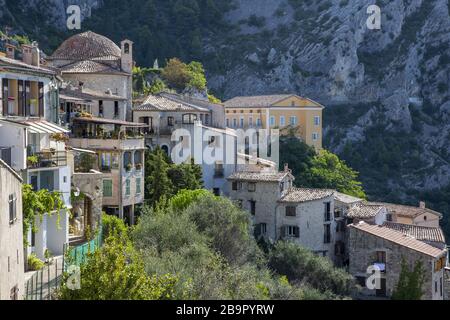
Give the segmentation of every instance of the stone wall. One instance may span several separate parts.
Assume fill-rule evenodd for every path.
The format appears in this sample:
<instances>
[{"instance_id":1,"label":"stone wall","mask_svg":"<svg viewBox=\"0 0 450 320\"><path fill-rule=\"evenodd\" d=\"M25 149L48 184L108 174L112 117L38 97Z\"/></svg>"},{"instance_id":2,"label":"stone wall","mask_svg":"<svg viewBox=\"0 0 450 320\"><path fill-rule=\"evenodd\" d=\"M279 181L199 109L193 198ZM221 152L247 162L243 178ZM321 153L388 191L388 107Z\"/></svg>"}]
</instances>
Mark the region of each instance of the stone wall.
<instances>
[{"instance_id":1,"label":"stone wall","mask_svg":"<svg viewBox=\"0 0 450 320\"><path fill-rule=\"evenodd\" d=\"M350 227L348 228L349 234L349 260L350 258L349 273L356 277L367 277L366 271L369 266L376 262L376 251L386 251L386 271L383 276L386 280L386 295L390 297L398 282L401 269L402 258L406 259L408 265L412 269L416 261L422 261L423 264L425 280L423 287L424 293L423 299L442 299L439 293L439 287L436 295L434 289L434 280L439 284L440 278L443 278L443 270L434 273L434 263L437 259L432 258L432 257L384 239ZM366 288L362 293L366 295L375 295L375 290L369 290Z\"/></svg>"}]
</instances>

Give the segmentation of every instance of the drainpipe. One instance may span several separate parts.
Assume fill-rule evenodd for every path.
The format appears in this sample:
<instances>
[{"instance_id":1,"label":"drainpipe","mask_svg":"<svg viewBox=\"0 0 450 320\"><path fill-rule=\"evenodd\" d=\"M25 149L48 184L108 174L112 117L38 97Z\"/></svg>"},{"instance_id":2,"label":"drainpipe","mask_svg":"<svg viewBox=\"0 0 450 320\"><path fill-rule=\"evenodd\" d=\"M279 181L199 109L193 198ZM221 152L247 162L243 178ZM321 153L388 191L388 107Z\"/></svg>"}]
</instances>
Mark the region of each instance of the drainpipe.
<instances>
[{"instance_id":1,"label":"drainpipe","mask_svg":"<svg viewBox=\"0 0 450 320\"><path fill-rule=\"evenodd\" d=\"M280 205L278 202L275 207L274 214L274 242L278 241L277 240L277 210Z\"/></svg>"}]
</instances>

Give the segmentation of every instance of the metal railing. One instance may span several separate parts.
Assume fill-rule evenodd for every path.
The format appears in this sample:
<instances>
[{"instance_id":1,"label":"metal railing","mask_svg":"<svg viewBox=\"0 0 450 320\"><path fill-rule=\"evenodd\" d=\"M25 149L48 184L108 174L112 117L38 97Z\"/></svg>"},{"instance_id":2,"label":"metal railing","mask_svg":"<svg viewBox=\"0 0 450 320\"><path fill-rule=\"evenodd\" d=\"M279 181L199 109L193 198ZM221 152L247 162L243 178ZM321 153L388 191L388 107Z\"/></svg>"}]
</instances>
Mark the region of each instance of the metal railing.
<instances>
[{"instance_id":1,"label":"metal railing","mask_svg":"<svg viewBox=\"0 0 450 320\"><path fill-rule=\"evenodd\" d=\"M50 300L55 299L54 295L57 291L61 284L63 273L63 265L64 263L61 259L55 258L50 263L45 265L41 270L36 271L30 279L26 282L25 287L25 293L24 298L27 300Z\"/></svg>"},{"instance_id":2,"label":"metal railing","mask_svg":"<svg viewBox=\"0 0 450 320\"><path fill-rule=\"evenodd\" d=\"M28 156L28 168L32 169L33 168L39 168L56 167L67 166L67 152L63 151L50 151L48 152L41 152L33 153Z\"/></svg>"}]
</instances>

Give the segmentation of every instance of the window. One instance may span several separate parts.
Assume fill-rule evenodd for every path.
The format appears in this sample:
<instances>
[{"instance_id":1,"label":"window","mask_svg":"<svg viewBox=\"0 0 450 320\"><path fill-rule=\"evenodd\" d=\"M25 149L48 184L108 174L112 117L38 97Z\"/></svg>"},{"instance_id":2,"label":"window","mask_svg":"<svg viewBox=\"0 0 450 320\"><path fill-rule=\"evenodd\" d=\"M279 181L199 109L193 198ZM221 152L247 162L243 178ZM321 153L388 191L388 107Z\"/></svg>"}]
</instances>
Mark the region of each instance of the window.
<instances>
[{"instance_id":1,"label":"window","mask_svg":"<svg viewBox=\"0 0 450 320\"><path fill-rule=\"evenodd\" d=\"M249 200L250 211L251 215L254 215L252 216L256 215L256 201L252 200Z\"/></svg>"},{"instance_id":2,"label":"window","mask_svg":"<svg viewBox=\"0 0 450 320\"><path fill-rule=\"evenodd\" d=\"M216 178L220 178L224 177L224 166L222 162L216 162L215 164L215 168L214 177Z\"/></svg>"},{"instance_id":3,"label":"window","mask_svg":"<svg viewBox=\"0 0 450 320\"><path fill-rule=\"evenodd\" d=\"M324 202L324 210L325 208L324 217L324 221L327 222L331 220L331 204L330 202L326 202L325 204Z\"/></svg>"},{"instance_id":4,"label":"window","mask_svg":"<svg viewBox=\"0 0 450 320\"><path fill-rule=\"evenodd\" d=\"M168 126L174 126L174 117L172 116L168 116L167 118L167 122Z\"/></svg>"},{"instance_id":5,"label":"window","mask_svg":"<svg viewBox=\"0 0 450 320\"><path fill-rule=\"evenodd\" d=\"M285 117L284 116L280 116L280 126L285 126Z\"/></svg>"},{"instance_id":6,"label":"window","mask_svg":"<svg viewBox=\"0 0 450 320\"><path fill-rule=\"evenodd\" d=\"M101 170L104 171L110 171L111 167L111 154L109 153L102 153L101 156Z\"/></svg>"},{"instance_id":7,"label":"window","mask_svg":"<svg viewBox=\"0 0 450 320\"><path fill-rule=\"evenodd\" d=\"M299 227L297 226L285 226L284 229L284 233L285 237L290 237L299 238Z\"/></svg>"},{"instance_id":8,"label":"window","mask_svg":"<svg viewBox=\"0 0 450 320\"><path fill-rule=\"evenodd\" d=\"M334 218L338 218L342 216L342 209L340 208L335 208L334 213Z\"/></svg>"},{"instance_id":9,"label":"window","mask_svg":"<svg viewBox=\"0 0 450 320\"><path fill-rule=\"evenodd\" d=\"M226 126L229 127L230 126L230 122L228 118L226 120Z\"/></svg>"},{"instance_id":10,"label":"window","mask_svg":"<svg viewBox=\"0 0 450 320\"><path fill-rule=\"evenodd\" d=\"M108 179L104 179L106 180L103 180L103 196L106 197L112 197L113 189L113 187L112 180Z\"/></svg>"},{"instance_id":11,"label":"window","mask_svg":"<svg viewBox=\"0 0 450 320\"><path fill-rule=\"evenodd\" d=\"M235 117L233 120L233 127L236 128L237 126L237 120Z\"/></svg>"},{"instance_id":12,"label":"window","mask_svg":"<svg viewBox=\"0 0 450 320\"><path fill-rule=\"evenodd\" d=\"M314 125L318 126L319 124L320 126L320 116L315 116L314 119Z\"/></svg>"},{"instance_id":13,"label":"window","mask_svg":"<svg viewBox=\"0 0 450 320\"><path fill-rule=\"evenodd\" d=\"M197 120L197 116L196 114L188 113L190 114L185 114L182 116L182 120L183 124L195 124L193 123Z\"/></svg>"},{"instance_id":14,"label":"window","mask_svg":"<svg viewBox=\"0 0 450 320\"><path fill-rule=\"evenodd\" d=\"M275 118L276 117L272 116L270 118L270 126L275 126Z\"/></svg>"},{"instance_id":15,"label":"window","mask_svg":"<svg viewBox=\"0 0 450 320\"><path fill-rule=\"evenodd\" d=\"M295 107L295 101L291 101L291 107Z\"/></svg>"},{"instance_id":16,"label":"window","mask_svg":"<svg viewBox=\"0 0 450 320\"><path fill-rule=\"evenodd\" d=\"M265 223L259 223L261 224L256 224L254 227L254 234L256 238L257 238L266 234L267 232L267 224Z\"/></svg>"},{"instance_id":17,"label":"window","mask_svg":"<svg viewBox=\"0 0 450 320\"><path fill-rule=\"evenodd\" d=\"M261 223L260 226L261 234L264 235L267 233L267 224L265 223ZM441 282L442 284L442 280L441 278Z\"/></svg>"},{"instance_id":18,"label":"window","mask_svg":"<svg viewBox=\"0 0 450 320\"><path fill-rule=\"evenodd\" d=\"M438 283L439 282L435 281L435 293L439 292L438 291Z\"/></svg>"},{"instance_id":19,"label":"window","mask_svg":"<svg viewBox=\"0 0 450 320\"><path fill-rule=\"evenodd\" d=\"M388 214L390 213L386 214L386 221L392 221L392 214Z\"/></svg>"},{"instance_id":20,"label":"window","mask_svg":"<svg viewBox=\"0 0 450 320\"><path fill-rule=\"evenodd\" d=\"M99 116L102 117L103 117L104 113L103 102L103 100L99 100Z\"/></svg>"},{"instance_id":21,"label":"window","mask_svg":"<svg viewBox=\"0 0 450 320\"><path fill-rule=\"evenodd\" d=\"M256 183L253 183L249 182L247 188L248 186L248 191L251 192L255 192L256 190Z\"/></svg>"},{"instance_id":22,"label":"window","mask_svg":"<svg viewBox=\"0 0 450 320\"><path fill-rule=\"evenodd\" d=\"M248 122L249 127L252 127L253 125L253 117L249 117Z\"/></svg>"},{"instance_id":23,"label":"window","mask_svg":"<svg viewBox=\"0 0 450 320\"><path fill-rule=\"evenodd\" d=\"M315 141L317 141L319 138L319 134L317 133L313 133L312 135L312 139Z\"/></svg>"},{"instance_id":24,"label":"window","mask_svg":"<svg viewBox=\"0 0 450 320\"><path fill-rule=\"evenodd\" d=\"M280 192L282 193L284 191L284 187L285 185L283 181L280 183Z\"/></svg>"},{"instance_id":25,"label":"window","mask_svg":"<svg viewBox=\"0 0 450 320\"><path fill-rule=\"evenodd\" d=\"M130 46L129 43L125 43L124 48L124 52L125 54L129 54L130 50Z\"/></svg>"},{"instance_id":26,"label":"window","mask_svg":"<svg viewBox=\"0 0 450 320\"><path fill-rule=\"evenodd\" d=\"M384 263L385 265L386 261L386 252L384 251L376 251L376 261L374 262L380 263Z\"/></svg>"},{"instance_id":27,"label":"window","mask_svg":"<svg viewBox=\"0 0 450 320\"><path fill-rule=\"evenodd\" d=\"M131 169L132 165L132 156L131 152L127 151L128 152L124 152L123 159L124 166L127 171L129 171Z\"/></svg>"},{"instance_id":28,"label":"window","mask_svg":"<svg viewBox=\"0 0 450 320\"><path fill-rule=\"evenodd\" d=\"M237 191L237 190L241 190L242 188L242 182L241 182L236 181L232 182L232 190Z\"/></svg>"},{"instance_id":29,"label":"window","mask_svg":"<svg viewBox=\"0 0 450 320\"><path fill-rule=\"evenodd\" d=\"M131 194L131 184L130 179L126 179L126 182L125 195L128 196Z\"/></svg>"},{"instance_id":30,"label":"window","mask_svg":"<svg viewBox=\"0 0 450 320\"><path fill-rule=\"evenodd\" d=\"M329 224L325 224L324 227L324 243L327 244L331 242L331 225Z\"/></svg>"},{"instance_id":31,"label":"window","mask_svg":"<svg viewBox=\"0 0 450 320\"><path fill-rule=\"evenodd\" d=\"M205 124L208 125L209 125L209 114L206 114L205 117Z\"/></svg>"},{"instance_id":32,"label":"window","mask_svg":"<svg viewBox=\"0 0 450 320\"><path fill-rule=\"evenodd\" d=\"M141 194L141 178L136 178L136 194Z\"/></svg>"},{"instance_id":33,"label":"window","mask_svg":"<svg viewBox=\"0 0 450 320\"><path fill-rule=\"evenodd\" d=\"M9 202L8 200L9 206L9 220L10 224L13 224L17 219L17 199L15 194L11 194L10 196L9 194Z\"/></svg>"},{"instance_id":34,"label":"window","mask_svg":"<svg viewBox=\"0 0 450 320\"><path fill-rule=\"evenodd\" d=\"M297 117L295 116L291 116L290 119L290 125L296 125L297 123Z\"/></svg>"},{"instance_id":35,"label":"window","mask_svg":"<svg viewBox=\"0 0 450 320\"><path fill-rule=\"evenodd\" d=\"M261 120L262 119L258 118L256 120L256 125L257 127L261 127Z\"/></svg>"},{"instance_id":36,"label":"window","mask_svg":"<svg viewBox=\"0 0 450 320\"><path fill-rule=\"evenodd\" d=\"M119 103L118 101L114 101L114 117L118 117L119 115Z\"/></svg>"},{"instance_id":37,"label":"window","mask_svg":"<svg viewBox=\"0 0 450 320\"><path fill-rule=\"evenodd\" d=\"M427 219L427 216L424 216L424 221L428 220Z\"/></svg>"},{"instance_id":38,"label":"window","mask_svg":"<svg viewBox=\"0 0 450 320\"><path fill-rule=\"evenodd\" d=\"M220 189L221 188L213 188L213 194L216 196L220 196L220 192L221 194Z\"/></svg>"},{"instance_id":39,"label":"window","mask_svg":"<svg viewBox=\"0 0 450 320\"><path fill-rule=\"evenodd\" d=\"M240 127L243 128L244 126L244 118L240 118Z\"/></svg>"},{"instance_id":40,"label":"window","mask_svg":"<svg viewBox=\"0 0 450 320\"><path fill-rule=\"evenodd\" d=\"M288 216L295 217L296 215L296 207L294 206L287 206L286 209L286 216Z\"/></svg>"}]
</instances>

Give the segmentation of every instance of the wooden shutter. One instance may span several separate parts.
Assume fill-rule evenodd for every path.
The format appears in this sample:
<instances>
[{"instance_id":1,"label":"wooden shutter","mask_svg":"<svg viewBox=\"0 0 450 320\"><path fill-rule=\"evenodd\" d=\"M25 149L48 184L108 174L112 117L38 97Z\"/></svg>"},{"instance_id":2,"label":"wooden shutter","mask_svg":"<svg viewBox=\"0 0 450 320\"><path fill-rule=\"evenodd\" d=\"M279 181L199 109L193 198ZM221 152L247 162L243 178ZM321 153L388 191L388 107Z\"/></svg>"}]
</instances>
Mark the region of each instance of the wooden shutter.
<instances>
[{"instance_id":1,"label":"wooden shutter","mask_svg":"<svg viewBox=\"0 0 450 320\"><path fill-rule=\"evenodd\" d=\"M29 116L30 114L31 95L31 85L30 81L25 81L25 116Z\"/></svg>"},{"instance_id":2,"label":"wooden shutter","mask_svg":"<svg viewBox=\"0 0 450 320\"><path fill-rule=\"evenodd\" d=\"M25 114L25 92L24 81L22 80L18 80L18 115L20 116L24 116Z\"/></svg>"},{"instance_id":3,"label":"wooden shutter","mask_svg":"<svg viewBox=\"0 0 450 320\"><path fill-rule=\"evenodd\" d=\"M39 82L38 85L39 103L38 101L39 111L39 117L44 117L44 86L42 82Z\"/></svg>"},{"instance_id":4,"label":"wooden shutter","mask_svg":"<svg viewBox=\"0 0 450 320\"><path fill-rule=\"evenodd\" d=\"M9 96L8 87L8 79L4 78L2 80L2 109L3 109L1 113L0 111L0 115L5 115L7 114L8 106L8 94Z\"/></svg>"},{"instance_id":5,"label":"wooden shutter","mask_svg":"<svg viewBox=\"0 0 450 320\"><path fill-rule=\"evenodd\" d=\"M296 226L294 228L294 236L297 238L299 238L299 228L300 227Z\"/></svg>"}]
</instances>

